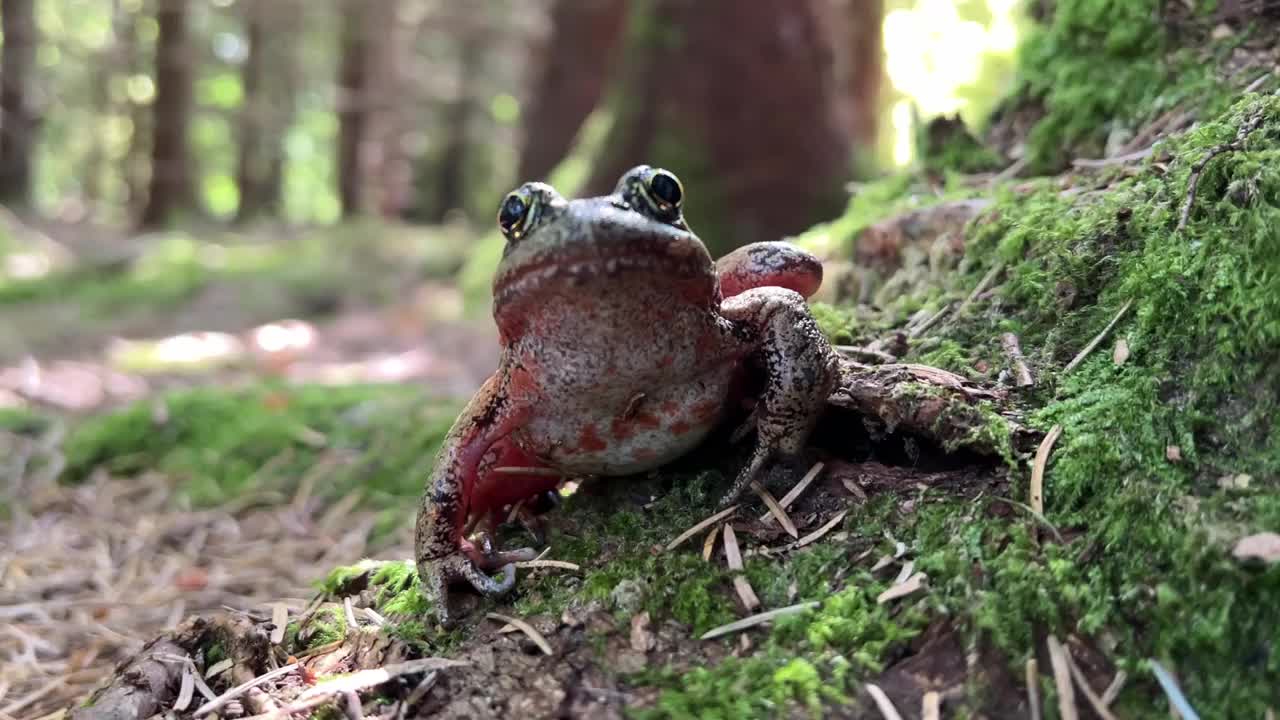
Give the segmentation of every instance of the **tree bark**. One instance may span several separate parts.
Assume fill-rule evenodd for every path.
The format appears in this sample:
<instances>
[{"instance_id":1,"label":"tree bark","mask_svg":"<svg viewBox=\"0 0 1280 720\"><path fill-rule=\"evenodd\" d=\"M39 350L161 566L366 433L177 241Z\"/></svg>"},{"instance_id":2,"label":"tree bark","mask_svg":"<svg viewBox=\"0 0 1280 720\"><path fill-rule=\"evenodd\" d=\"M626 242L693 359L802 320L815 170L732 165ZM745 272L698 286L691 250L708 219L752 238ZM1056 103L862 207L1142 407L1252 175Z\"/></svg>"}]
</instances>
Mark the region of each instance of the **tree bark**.
<instances>
[{"instance_id":1,"label":"tree bark","mask_svg":"<svg viewBox=\"0 0 1280 720\"><path fill-rule=\"evenodd\" d=\"M474 28L468 28L463 32L458 60L458 94L450 103L445 113L444 145L436 171L434 203L426 219L431 222L441 222L453 210L464 207L466 198L467 166L469 155L469 130L475 104L473 78L483 57L485 42L480 31Z\"/></svg>"},{"instance_id":2,"label":"tree bark","mask_svg":"<svg viewBox=\"0 0 1280 720\"><path fill-rule=\"evenodd\" d=\"M0 202L9 205L25 206L30 203L32 151L35 144L36 122L28 93L37 42L33 0L4 0L0 5L0 27L4 39L0 70Z\"/></svg>"},{"instance_id":3,"label":"tree bark","mask_svg":"<svg viewBox=\"0 0 1280 720\"><path fill-rule=\"evenodd\" d=\"M237 172L239 199L236 221L245 222L265 213L279 214L282 194L284 136L293 117L294 101L295 45L285 23L299 9L292 0L248 0L243 11L248 50L242 72L244 102L241 110Z\"/></svg>"},{"instance_id":4,"label":"tree bark","mask_svg":"<svg viewBox=\"0 0 1280 720\"><path fill-rule=\"evenodd\" d=\"M156 11L158 30L155 58L156 93L153 111L152 170L147 204L140 221L144 228L162 227L172 220L175 213L192 210L194 206L193 176L187 135L192 111L192 59L187 37L187 0L159 0Z\"/></svg>"},{"instance_id":5,"label":"tree bark","mask_svg":"<svg viewBox=\"0 0 1280 720\"><path fill-rule=\"evenodd\" d=\"M518 165L519 180L543 180L570 149L585 120L600 102L613 68L627 13L627 0L557 0L551 12L551 30L543 45L533 52L537 66L523 115L524 141Z\"/></svg>"},{"instance_id":6,"label":"tree bark","mask_svg":"<svg viewBox=\"0 0 1280 720\"><path fill-rule=\"evenodd\" d=\"M835 80L841 96L841 117L856 154L869 154L874 151L878 140L885 72L883 33L885 6L884 0L831 0L833 15L830 26L834 34L833 45L836 51Z\"/></svg>"},{"instance_id":7,"label":"tree bark","mask_svg":"<svg viewBox=\"0 0 1280 720\"><path fill-rule=\"evenodd\" d=\"M388 60L393 54L387 47L394 44L398 0L344 0L342 8L341 56L338 81L339 138L338 143L338 182L342 216L348 218L381 210L386 199L379 178L387 149L384 130L388 127L385 114L396 100Z\"/></svg>"},{"instance_id":8,"label":"tree bark","mask_svg":"<svg viewBox=\"0 0 1280 720\"><path fill-rule=\"evenodd\" d=\"M610 100L615 117L604 155L597 159L587 190L609 192L625 169L641 163L664 166L682 178L687 192L686 217L715 254L749 242L779 238L811 226L814 218L834 215L845 203L843 185L850 175L849 141L840 122L830 35L821 27L821 0L745 3L729 0L634 0L628 23L628 42Z\"/></svg>"}]
</instances>

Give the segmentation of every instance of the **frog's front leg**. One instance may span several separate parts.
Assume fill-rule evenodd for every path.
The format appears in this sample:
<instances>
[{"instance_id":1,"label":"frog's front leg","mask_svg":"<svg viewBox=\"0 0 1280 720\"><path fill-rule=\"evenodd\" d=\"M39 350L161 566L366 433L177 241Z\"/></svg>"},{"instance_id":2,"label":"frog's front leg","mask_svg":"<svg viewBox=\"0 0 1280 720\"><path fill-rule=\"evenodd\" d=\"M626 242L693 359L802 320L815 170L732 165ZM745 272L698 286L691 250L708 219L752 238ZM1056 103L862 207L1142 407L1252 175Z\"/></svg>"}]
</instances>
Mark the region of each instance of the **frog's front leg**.
<instances>
[{"instance_id":1,"label":"frog's front leg","mask_svg":"<svg viewBox=\"0 0 1280 720\"><path fill-rule=\"evenodd\" d=\"M455 580L465 580L481 593L488 596L501 595L512 588L515 578L514 560L523 559L526 552L495 553L477 548L463 536L471 510L486 512L491 508L472 506L479 489L484 489L491 480L480 481L494 455L491 450L529 417L533 404L520 388L529 386L521 370L505 371L500 369L481 388L464 409L447 435L438 455L422 499L416 525L415 556L423 591L434 602L441 624L449 623L448 585ZM492 578L486 571L498 567L503 571L501 579Z\"/></svg>"},{"instance_id":2,"label":"frog's front leg","mask_svg":"<svg viewBox=\"0 0 1280 720\"><path fill-rule=\"evenodd\" d=\"M767 377L756 408L757 445L752 456L721 503L722 508L734 502L771 460L798 458L838 378L838 358L812 316L803 296L793 290L777 287L757 287L725 299L720 313L733 323L736 331L754 346L763 363Z\"/></svg>"}]
</instances>

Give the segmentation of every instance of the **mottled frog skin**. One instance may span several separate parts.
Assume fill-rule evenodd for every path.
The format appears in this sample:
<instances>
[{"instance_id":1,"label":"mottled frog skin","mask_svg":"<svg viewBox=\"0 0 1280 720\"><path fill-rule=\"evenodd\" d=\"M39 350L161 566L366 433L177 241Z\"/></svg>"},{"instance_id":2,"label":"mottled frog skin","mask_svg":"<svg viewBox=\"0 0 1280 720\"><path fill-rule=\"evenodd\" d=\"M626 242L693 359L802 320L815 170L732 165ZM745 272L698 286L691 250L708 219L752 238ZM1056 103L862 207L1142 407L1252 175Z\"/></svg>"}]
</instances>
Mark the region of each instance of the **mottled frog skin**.
<instances>
[{"instance_id":1,"label":"mottled frog skin","mask_svg":"<svg viewBox=\"0 0 1280 720\"><path fill-rule=\"evenodd\" d=\"M494 313L502 349L497 369L464 409L445 440L424 494L416 528L416 558L422 583L442 622L449 622L448 590L451 583L464 580L484 595L504 594L515 582L514 561L531 556L531 551L498 552L466 537L469 522L556 487L555 473L512 474L497 468L546 468L572 475L623 476L659 467L694 448L724 418L745 361L755 359L767 372L754 415L758 445L721 504L731 504L771 461L798 456L835 382L837 359L804 302L821 284L822 267L816 258L784 242L748 244L716 262L682 217L683 189L674 174L642 165L624 174L612 195L567 201L545 183L527 183L506 196L498 222L508 241L493 285Z\"/></svg>"}]
</instances>

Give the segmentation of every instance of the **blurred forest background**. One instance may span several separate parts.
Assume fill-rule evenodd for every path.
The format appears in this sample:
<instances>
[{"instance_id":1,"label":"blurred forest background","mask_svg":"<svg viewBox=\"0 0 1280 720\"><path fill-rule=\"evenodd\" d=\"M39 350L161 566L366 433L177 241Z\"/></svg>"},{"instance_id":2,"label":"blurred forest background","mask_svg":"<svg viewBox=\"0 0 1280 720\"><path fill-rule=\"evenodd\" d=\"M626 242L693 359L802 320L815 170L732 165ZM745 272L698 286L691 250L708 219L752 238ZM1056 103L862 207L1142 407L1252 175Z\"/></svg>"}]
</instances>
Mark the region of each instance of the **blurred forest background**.
<instances>
[{"instance_id":1,"label":"blurred forest background","mask_svg":"<svg viewBox=\"0 0 1280 720\"><path fill-rule=\"evenodd\" d=\"M567 196L607 192L623 169L642 162L668 166L689 188L688 217L716 255L745 242L788 236L838 214L848 199L846 185L911 163L920 126L931 117L955 113L976 124L1007 88L1021 19L1015 0L809 0L745 5L727 0L327 0L4 0L0 111L0 202L7 210L0 231L0 367L33 356L80 356L116 341L108 354L116 367L222 362L242 337L223 337L281 317L330 317L350 308L382 307L416 297L417 314L482 316L501 240L492 229L494 210L506 190L527 179L548 179ZM190 331L180 351L120 342ZM279 343L312 342L315 329L274 329ZM387 328L366 328L365 338L394 336ZM428 319L402 316L402 325L425 327Z\"/></svg>"}]
</instances>

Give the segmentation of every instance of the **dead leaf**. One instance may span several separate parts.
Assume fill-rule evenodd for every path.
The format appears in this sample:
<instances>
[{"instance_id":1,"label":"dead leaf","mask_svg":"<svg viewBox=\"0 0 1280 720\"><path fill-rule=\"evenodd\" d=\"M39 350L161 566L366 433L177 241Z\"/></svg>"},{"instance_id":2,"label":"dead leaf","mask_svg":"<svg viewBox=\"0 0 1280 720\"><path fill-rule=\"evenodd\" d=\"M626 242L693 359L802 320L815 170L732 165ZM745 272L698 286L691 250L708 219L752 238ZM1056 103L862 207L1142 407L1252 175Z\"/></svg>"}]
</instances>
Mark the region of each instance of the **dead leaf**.
<instances>
[{"instance_id":1,"label":"dead leaf","mask_svg":"<svg viewBox=\"0 0 1280 720\"><path fill-rule=\"evenodd\" d=\"M631 621L630 642L631 648L638 652L647 652L655 646L656 642L654 635L650 629L650 616L647 610L632 617Z\"/></svg>"},{"instance_id":2,"label":"dead leaf","mask_svg":"<svg viewBox=\"0 0 1280 720\"><path fill-rule=\"evenodd\" d=\"M881 604L910 595L922 588L927 577L926 573L916 573L910 577L904 582L894 585L880 594L877 598L877 603Z\"/></svg>"},{"instance_id":3,"label":"dead leaf","mask_svg":"<svg viewBox=\"0 0 1280 720\"><path fill-rule=\"evenodd\" d=\"M1116 366L1121 366L1125 364L1131 355L1129 346L1127 342L1124 338L1117 338L1113 352L1113 361Z\"/></svg>"},{"instance_id":4,"label":"dead leaf","mask_svg":"<svg viewBox=\"0 0 1280 720\"><path fill-rule=\"evenodd\" d=\"M1269 564L1280 561L1280 534L1272 532L1264 532L1245 537L1239 540L1233 550L1233 556L1240 560L1247 560L1258 559Z\"/></svg>"}]
</instances>

